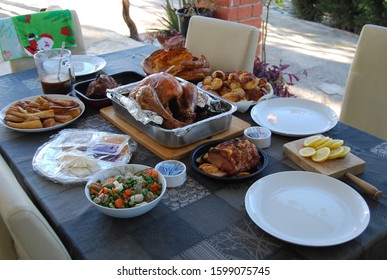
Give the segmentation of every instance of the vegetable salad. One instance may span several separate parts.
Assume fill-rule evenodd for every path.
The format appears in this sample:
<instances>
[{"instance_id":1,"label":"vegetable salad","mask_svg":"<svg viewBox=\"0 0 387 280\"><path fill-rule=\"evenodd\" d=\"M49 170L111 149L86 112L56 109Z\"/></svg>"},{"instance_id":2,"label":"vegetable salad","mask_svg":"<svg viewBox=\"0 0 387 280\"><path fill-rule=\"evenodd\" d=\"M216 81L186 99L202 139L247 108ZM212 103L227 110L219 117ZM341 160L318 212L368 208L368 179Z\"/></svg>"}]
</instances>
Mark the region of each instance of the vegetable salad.
<instances>
[{"instance_id":1,"label":"vegetable salad","mask_svg":"<svg viewBox=\"0 0 387 280\"><path fill-rule=\"evenodd\" d=\"M91 200L95 203L102 206L112 208L128 208L137 207L155 200L161 193L162 189L162 185L158 178L158 172L154 169L147 169L133 175L131 174L109 178L103 181L99 180L88 185L89 193Z\"/></svg>"}]
</instances>

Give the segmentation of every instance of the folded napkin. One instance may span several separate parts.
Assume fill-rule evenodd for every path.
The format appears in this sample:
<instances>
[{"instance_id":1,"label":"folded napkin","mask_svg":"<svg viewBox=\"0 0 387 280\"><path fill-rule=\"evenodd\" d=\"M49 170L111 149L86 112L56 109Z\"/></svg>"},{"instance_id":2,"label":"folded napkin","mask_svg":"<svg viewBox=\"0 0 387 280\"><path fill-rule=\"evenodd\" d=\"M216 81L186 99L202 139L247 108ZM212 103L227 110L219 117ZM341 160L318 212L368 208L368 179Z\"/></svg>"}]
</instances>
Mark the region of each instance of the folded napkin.
<instances>
[{"instance_id":1,"label":"folded napkin","mask_svg":"<svg viewBox=\"0 0 387 280\"><path fill-rule=\"evenodd\" d=\"M61 48L63 41L66 47L75 47L76 45L72 18L70 10L55 10L53 11L41 12L33 14L23 15L7 18L0 20L0 46L4 61L18 59L34 55L34 53L40 50L55 48Z\"/></svg>"}]
</instances>

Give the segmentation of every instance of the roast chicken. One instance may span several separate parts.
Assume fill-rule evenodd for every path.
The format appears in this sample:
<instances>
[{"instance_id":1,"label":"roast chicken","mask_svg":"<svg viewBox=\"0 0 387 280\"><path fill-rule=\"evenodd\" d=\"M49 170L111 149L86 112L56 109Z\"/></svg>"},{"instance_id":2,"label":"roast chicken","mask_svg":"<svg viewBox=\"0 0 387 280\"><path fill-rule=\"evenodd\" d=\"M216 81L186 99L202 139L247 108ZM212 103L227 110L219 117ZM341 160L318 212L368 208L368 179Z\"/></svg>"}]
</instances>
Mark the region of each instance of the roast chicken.
<instances>
[{"instance_id":1,"label":"roast chicken","mask_svg":"<svg viewBox=\"0 0 387 280\"><path fill-rule=\"evenodd\" d=\"M249 170L257 167L260 163L260 158L258 148L252 143L246 139L236 138L221 143L214 147L211 147L205 155L200 160L204 162L198 167L203 171L213 175L222 177L225 176L241 176L249 174Z\"/></svg>"},{"instance_id":2,"label":"roast chicken","mask_svg":"<svg viewBox=\"0 0 387 280\"><path fill-rule=\"evenodd\" d=\"M198 92L196 86L189 82L181 83L172 75L167 73L162 72L149 75L140 82L134 87L128 96L135 99L142 109L152 111L161 116L164 120L161 126L167 129L171 129L185 126L194 122L196 115L195 111L197 106L198 98Z\"/></svg>"},{"instance_id":3,"label":"roast chicken","mask_svg":"<svg viewBox=\"0 0 387 280\"><path fill-rule=\"evenodd\" d=\"M89 84L86 92L86 96L92 98L98 99L99 98L105 98L106 96L106 90L108 89L112 89L118 86L117 82L110 76L103 74L98 74L95 80L93 81Z\"/></svg>"}]
</instances>

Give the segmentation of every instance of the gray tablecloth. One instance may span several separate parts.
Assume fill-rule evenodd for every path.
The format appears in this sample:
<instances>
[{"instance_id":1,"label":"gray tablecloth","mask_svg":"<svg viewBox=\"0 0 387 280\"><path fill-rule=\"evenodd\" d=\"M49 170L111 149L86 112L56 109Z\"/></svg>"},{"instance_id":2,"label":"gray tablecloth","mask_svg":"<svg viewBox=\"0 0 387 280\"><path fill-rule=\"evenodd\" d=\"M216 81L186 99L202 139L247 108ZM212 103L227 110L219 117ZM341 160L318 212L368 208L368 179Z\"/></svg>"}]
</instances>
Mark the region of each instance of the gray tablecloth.
<instances>
[{"instance_id":1,"label":"gray tablecloth","mask_svg":"<svg viewBox=\"0 0 387 280\"><path fill-rule=\"evenodd\" d=\"M263 259L378 259L387 257L387 200L384 195L379 202L370 198L350 182L345 181L362 195L370 208L371 217L369 225L359 237L340 245L325 247L311 247L294 245L271 236L256 225L250 218L245 210L244 199L247 191L252 184L260 178L277 172L300 169L283 155L283 144L298 138L273 135L271 148L265 149L269 159L267 167L256 177L245 181L227 182L213 180L199 174L192 168L187 157L182 160L187 166L187 181L182 187L168 190L160 203L151 211L140 217L128 219L119 219L106 216L92 208L85 198L83 185L69 186L56 184L40 176L33 171L31 162L36 150L59 131L52 131L41 133L19 133L0 126L0 150L26 191L49 221L62 240L74 259ZM387 142L338 122L335 127L324 135L343 139L356 155L366 161L366 170L360 177L376 186L385 193L387 192ZM20 98L41 94L41 88L35 69L0 77L0 108ZM106 73L113 74L122 71L134 71L143 74L140 63L145 56L155 50L151 45L139 48L103 55L107 62ZM98 114L98 110L87 108L85 114L67 128L93 128L102 131L121 132ZM154 166L162 160L139 144L130 162ZM254 124L248 111L244 114L236 113L237 117Z\"/></svg>"}]
</instances>

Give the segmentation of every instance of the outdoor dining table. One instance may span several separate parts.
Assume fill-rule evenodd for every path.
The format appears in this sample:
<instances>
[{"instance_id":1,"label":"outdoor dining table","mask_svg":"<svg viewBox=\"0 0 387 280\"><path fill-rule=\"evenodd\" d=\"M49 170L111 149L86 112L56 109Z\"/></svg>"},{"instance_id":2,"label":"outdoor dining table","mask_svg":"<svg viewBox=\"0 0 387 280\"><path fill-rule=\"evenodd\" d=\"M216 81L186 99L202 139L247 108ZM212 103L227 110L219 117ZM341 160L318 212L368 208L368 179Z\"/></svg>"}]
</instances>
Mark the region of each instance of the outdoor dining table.
<instances>
[{"instance_id":1,"label":"outdoor dining table","mask_svg":"<svg viewBox=\"0 0 387 280\"><path fill-rule=\"evenodd\" d=\"M273 134L271 146L264 150L268 157L268 164L264 170L256 176L247 180L228 182L213 180L200 174L190 166L188 155L181 160L187 167L187 179L184 185L178 188L168 189L161 202L149 212L139 217L123 219L107 216L91 207L85 196L84 184L72 185L62 185L46 179L35 172L32 166L32 159L38 148L59 132L58 130L36 133L28 133L18 132L0 125L0 151L25 190L52 226L74 259L193 259L205 260L210 259L223 260L244 259L248 260L277 259L387 259L387 199L385 195L378 201L368 196L350 181L342 180L361 194L370 209L370 222L364 231L358 237L339 245L318 247L297 245L279 239L267 233L255 224L248 214L245 207L245 195L251 185L261 178L274 173L301 169L286 157L283 152L283 145L299 138ZM323 135L343 139L352 152L366 162L366 169L359 177L376 186L383 192L387 194L387 142L339 122L335 126ZM0 109L21 98L42 94L42 91L36 69L0 76ZM101 55L108 63L102 71L107 74L113 74L125 71L132 71L145 75L141 67L141 61L157 48L148 45L140 47ZM92 129L116 133L123 133L111 123L102 117L98 109L86 107L85 114L65 128ZM163 160L139 143L129 163L135 163L153 166ZM235 116L255 126L249 112L244 113L234 112ZM78 81L87 80L95 76L78 77Z\"/></svg>"}]
</instances>

